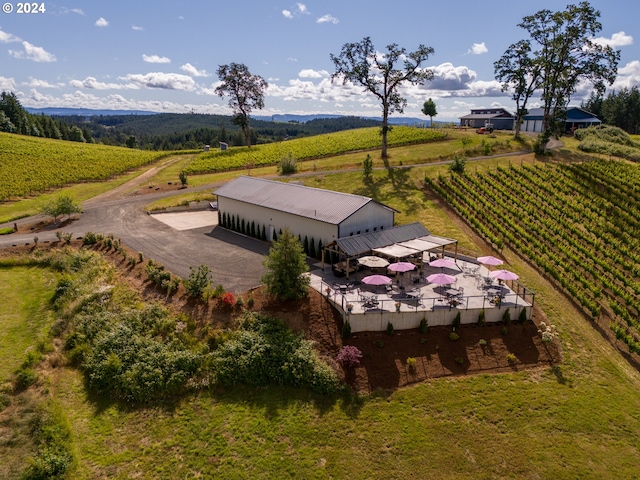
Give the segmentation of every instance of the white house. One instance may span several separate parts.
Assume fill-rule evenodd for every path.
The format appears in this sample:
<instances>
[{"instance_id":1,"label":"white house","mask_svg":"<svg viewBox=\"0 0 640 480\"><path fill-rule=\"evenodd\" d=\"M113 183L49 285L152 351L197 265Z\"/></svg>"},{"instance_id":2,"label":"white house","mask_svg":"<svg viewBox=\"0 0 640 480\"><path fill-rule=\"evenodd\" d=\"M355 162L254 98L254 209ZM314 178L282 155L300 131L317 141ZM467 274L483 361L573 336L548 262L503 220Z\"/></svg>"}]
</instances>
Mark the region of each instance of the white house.
<instances>
[{"instance_id":1,"label":"white house","mask_svg":"<svg viewBox=\"0 0 640 480\"><path fill-rule=\"evenodd\" d=\"M266 230L266 239L272 239L274 235L285 229L289 229L293 234L325 245L339 238L387 229L393 227L395 209L367 197L314 188L292 183L288 183L247 176L241 176L216 190L220 218L232 218L235 222L242 221L246 227L254 223L258 231Z\"/></svg>"}]
</instances>

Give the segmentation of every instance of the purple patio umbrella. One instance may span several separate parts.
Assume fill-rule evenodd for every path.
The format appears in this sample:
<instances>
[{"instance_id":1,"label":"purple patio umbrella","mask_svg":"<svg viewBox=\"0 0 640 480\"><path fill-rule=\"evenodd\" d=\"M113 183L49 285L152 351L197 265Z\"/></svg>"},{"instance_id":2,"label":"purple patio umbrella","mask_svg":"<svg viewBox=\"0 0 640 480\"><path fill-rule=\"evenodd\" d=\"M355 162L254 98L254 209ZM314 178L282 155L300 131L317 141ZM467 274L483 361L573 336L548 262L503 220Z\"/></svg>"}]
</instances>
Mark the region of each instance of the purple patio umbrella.
<instances>
[{"instance_id":1,"label":"purple patio umbrella","mask_svg":"<svg viewBox=\"0 0 640 480\"><path fill-rule=\"evenodd\" d=\"M518 275L510 271L506 270L497 270L490 273L490 276L495 279L504 280L516 280L520 277Z\"/></svg>"},{"instance_id":2,"label":"purple patio umbrella","mask_svg":"<svg viewBox=\"0 0 640 480\"><path fill-rule=\"evenodd\" d=\"M482 257L477 257L477 261L482 264L487 265L493 266L502 265L504 262L500 259L493 256L480 256Z\"/></svg>"}]
</instances>

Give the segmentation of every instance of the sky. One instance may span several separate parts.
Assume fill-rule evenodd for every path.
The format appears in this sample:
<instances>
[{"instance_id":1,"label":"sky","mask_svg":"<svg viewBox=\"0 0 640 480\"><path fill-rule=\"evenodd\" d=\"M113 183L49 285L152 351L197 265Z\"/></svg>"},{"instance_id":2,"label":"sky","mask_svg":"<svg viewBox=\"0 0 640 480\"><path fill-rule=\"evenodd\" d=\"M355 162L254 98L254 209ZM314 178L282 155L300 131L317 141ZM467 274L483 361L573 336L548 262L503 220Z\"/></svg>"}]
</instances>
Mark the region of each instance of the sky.
<instances>
[{"instance_id":1,"label":"sky","mask_svg":"<svg viewBox=\"0 0 640 480\"><path fill-rule=\"evenodd\" d=\"M252 115L294 114L331 114L381 117L381 107L376 98L356 86L330 80L335 68L329 54L339 55L344 44L358 42L368 36L378 51L384 52L387 45L396 44L412 53L422 44L435 50L424 65L434 72L433 80L418 86L404 86L399 93L408 101L403 116L425 118L420 109L429 97L435 102L439 121L456 121L474 108L503 107L513 112L514 103L495 79L493 65L513 43L529 37L518 25L524 17L543 9L562 10L572 2L541 0L530 2L518 0L460 0L453 2L426 0L363 1L359 0L245 0L221 2L214 0L58 0L23 4L1 0L0 25L0 90L15 92L23 106L36 108L53 107L207 113L229 115L228 100L215 95L218 66L234 62L246 65L251 73L268 81L264 110L254 110ZM602 29L596 39L622 52L614 89L640 85L640 2L625 0L592 0L591 5L599 11ZM570 103L577 106L591 93L590 85L582 85Z\"/></svg>"}]
</instances>

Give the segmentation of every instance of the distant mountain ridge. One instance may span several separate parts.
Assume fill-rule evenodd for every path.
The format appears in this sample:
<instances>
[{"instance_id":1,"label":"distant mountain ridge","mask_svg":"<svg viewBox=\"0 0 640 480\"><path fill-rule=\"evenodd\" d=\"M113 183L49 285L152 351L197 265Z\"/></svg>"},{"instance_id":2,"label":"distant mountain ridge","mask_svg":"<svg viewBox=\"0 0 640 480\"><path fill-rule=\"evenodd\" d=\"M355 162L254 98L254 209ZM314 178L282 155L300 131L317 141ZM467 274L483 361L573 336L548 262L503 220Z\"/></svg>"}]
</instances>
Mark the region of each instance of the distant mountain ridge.
<instances>
[{"instance_id":1,"label":"distant mountain ridge","mask_svg":"<svg viewBox=\"0 0 640 480\"><path fill-rule=\"evenodd\" d=\"M110 110L79 108L47 107L43 108L38 108L24 107L28 112L34 114L43 114L49 116L91 116L132 115L158 115L162 112L158 112L139 110ZM325 114L309 114L305 115L287 114L276 114L269 116L261 115L257 115L250 117L257 120L279 122L293 122L306 123L313 120L320 119L332 119L337 118L348 117L351 115ZM423 124L429 120L410 117L390 117L388 123L396 125L410 125ZM369 120L382 121L381 117L359 117Z\"/></svg>"}]
</instances>

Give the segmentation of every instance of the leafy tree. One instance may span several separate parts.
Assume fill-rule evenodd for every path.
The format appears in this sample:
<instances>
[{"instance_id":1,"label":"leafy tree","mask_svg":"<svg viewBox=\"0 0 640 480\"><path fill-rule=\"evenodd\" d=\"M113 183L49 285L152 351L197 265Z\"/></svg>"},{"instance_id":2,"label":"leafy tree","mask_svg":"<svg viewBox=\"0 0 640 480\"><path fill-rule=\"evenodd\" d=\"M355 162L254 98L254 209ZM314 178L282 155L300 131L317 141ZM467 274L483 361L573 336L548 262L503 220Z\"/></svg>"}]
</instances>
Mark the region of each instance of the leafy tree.
<instances>
[{"instance_id":1,"label":"leafy tree","mask_svg":"<svg viewBox=\"0 0 640 480\"><path fill-rule=\"evenodd\" d=\"M422 110L422 112L425 116L429 116L430 118L430 127L432 127L433 119L433 117L438 115L437 114L436 106L435 104L431 98L428 99L428 100L424 102Z\"/></svg>"},{"instance_id":2,"label":"leafy tree","mask_svg":"<svg viewBox=\"0 0 640 480\"><path fill-rule=\"evenodd\" d=\"M614 91L609 93L606 98L592 93L588 101L582 107L599 117L605 124L615 126L622 129L631 134L636 134L640 133L640 91L637 85L630 88L624 88L618 91Z\"/></svg>"},{"instance_id":3,"label":"leafy tree","mask_svg":"<svg viewBox=\"0 0 640 480\"><path fill-rule=\"evenodd\" d=\"M495 78L502 83L502 91L513 90L512 98L516 103L515 137L519 139L522 122L524 117L528 111L526 107L528 101L539 87L541 82L541 72L538 64L531 56L531 43L525 39L514 44L510 45L501 58L494 64Z\"/></svg>"},{"instance_id":4,"label":"leafy tree","mask_svg":"<svg viewBox=\"0 0 640 480\"><path fill-rule=\"evenodd\" d=\"M54 217L55 222L59 216L66 215L70 218L73 213L82 213L82 208L70 194L62 194L53 198L44 204L42 206L40 210L42 214Z\"/></svg>"},{"instance_id":5,"label":"leafy tree","mask_svg":"<svg viewBox=\"0 0 640 480\"><path fill-rule=\"evenodd\" d=\"M266 286L268 292L283 300L304 298L307 294L310 282L309 276L305 274L308 270L306 259L302 246L295 236L286 228L273 243L268 256L264 260L263 264L267 271L262 277L262 281Z\"/></svg>"},{"instance_id":6,"label":"leafy tree","mask_svg":"<svg viewBox=\"0 0 640 480\"><path fill-rule=\"evenodd\" d=\"M564 11L553 12L549 10L541 10L533 15L524 17L522 22L518 25L530 34L532 51L530 60L521 65L529 76L540 74L538 89L543 107L543 131L539 139L541 145L545 145L550 138L558 133L558 127L566 117L566 108L579 83L585 81L592 83L596 92L601 95L605 89L605 83L612 84L616 76L620 53L609 46L604 46L594 41L602 26L598 20L600 12L595 10L588 2L584 1L577 5L568 5ZM521 43L523 51L525 44Z\"/></svg>"},{"instance_id":7,"label":"leafy tree","mask_svg":"<svg viewBox=\"0 0 640 480\"><path fill-rule=\"evenodd\" d=\"M396 44L387 45L387 53L381 53L376 50L370 38L366 36L360 43L345 43L338 57L330 53L330 59L334 62L335 70L331 77L333 82L336 78L341 78L344 85L348 82L362 86L366 92L373 94L380 102L382 106L382 123L381 127L382 145L381 157L387 160L387 135L391 128L388 124L389 115L395 112L402 113L408 101L400 95L399 88L406 83L416 85L433 78L433 71L420 67L434 52L433 48L420 45L416 51L408 53ZM402 62L402 68L395 67L397 62Z\"/></svg>"},{"instance_id":8,"label":"leafy tree","mask_svg":"<svg viewBox=\"0 0 640 480\"><path fill-rule=\"evenodd\" d=\"M127 139L125 143L125 146L132 149L137 147L137 141L135 136L134 135L130 135Z\"/></svg>"},{"instance_id":9,"label":"leafy tree","mask_svg":"<svg viewBox=\"0 0 640 480\"><path fill-rule=\"evenodd\" d=\"M241 127L244 134L247 147L251 147L251 134L249 124L249 118L251 111L255 108L260 109L264 108L264 93L269 84L260 76L251 74L246 66L242 64L231 63L231 64L219 66L217 73L222 84L217 87L215 91L220 97L229 96L229 104L234 114L232 123Z\"/></svg>"},{"instance_id":10,"label":"leafy tree","mask_svg":"<svg viewBox=\"0 0 640 480\"><path fill-rule=\"evenodd\" d=\"M373 160L369 154L368 153L363 163L363 179L364 183L368 184L371 183L372 179L373 169Z\"/></svg>"},{"instance_id":11,"label":"leafy tree","mask_svg":"<svg viewBox=\"0 0 640 480\"><path fill-rule=\"evenodd\" d=\"M8 116L5 115L4 111L0 110L0 131L3 132L8 132L10 133L15 132L16 128L15 127L11 121Z\"/></svg>"}]
</instances>

